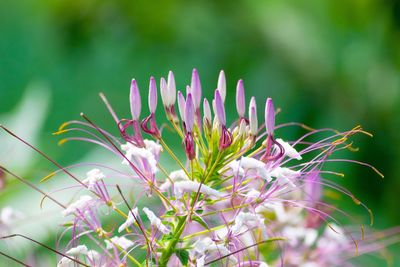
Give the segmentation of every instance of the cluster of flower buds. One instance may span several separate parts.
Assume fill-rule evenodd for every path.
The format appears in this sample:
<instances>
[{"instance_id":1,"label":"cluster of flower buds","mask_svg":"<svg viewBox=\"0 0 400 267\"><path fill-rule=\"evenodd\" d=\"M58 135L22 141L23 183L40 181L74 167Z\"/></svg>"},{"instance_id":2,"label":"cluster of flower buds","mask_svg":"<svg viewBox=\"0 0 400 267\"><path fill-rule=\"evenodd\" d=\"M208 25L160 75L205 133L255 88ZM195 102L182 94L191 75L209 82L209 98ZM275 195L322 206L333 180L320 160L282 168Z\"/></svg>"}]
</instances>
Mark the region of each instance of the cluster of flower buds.
<instances>
[{"instance_id":1,"label":"cluster of flower buds","mask_svg":"<svg viewBox=\"0 0 400 267\"><path fill-rule=\"evenodd\" d=\"M78 131L89 133L91 137L66 137L61 143L70 140L89 141L111 151L122 163L118 166L95 165L100 169L90 170L85 178L78 178L66 168L51 160L60 169L45 178L51 179L59 172L64 172L79 184L81 195L69 205L63 205L47 194L45 195L63 208L63 215L69 220L63 225L72 233L71 237L61 236L60 240L66 239L67 245L58 264L59 267L80 265L87 266L241 266L245 267L288 266L317 267L350 265L356 249L362 254L377 250L387 243L370 235L358 234L352 229L341 224L340 215L346 213L329 202L329 197L324 197L324 187L342 193L357 204L369 209L352 194L326 177L343 176L343 174L325 169L326 162L336 161L356 163L376 169L368 164L351 160L329 158L337 151L352 148L349 137L357 133L368 134L358 126L349 131L341 132L330 129L315 130L298 123L275 124L276 111L271 97L266 99L264 124L259 128L255 96L250 98L247 115L244 82L239 80L236 87L236 109L239 116L228 125L225 107L227 84L224 72L220 72L215 92L211 101L202 98L202 89L198 71L193 69L190 86L184 91L177 90L173 73L169 72L167 80L161 77L159 86L165 113L170 126L180 138L186 157L180 157L181 147L164 138L162 128L156 121L157 97L157 84L154 77L150 78L148 101L150 114L141 119L141 99L136 81L132 79L130 91L131 119L119 119L105 97L101 95L116 123L121 136L115 137L82 114L86 122L74 121L63 124L57 134ZM299 126L307 132L295 141L286 141L275 136L280 129ZM324 135L317 142L311 140L320 134ZM385 234L395 234L398 229ZM134 199L125 197L134 194Z\"/></svg>"}]
</instances>

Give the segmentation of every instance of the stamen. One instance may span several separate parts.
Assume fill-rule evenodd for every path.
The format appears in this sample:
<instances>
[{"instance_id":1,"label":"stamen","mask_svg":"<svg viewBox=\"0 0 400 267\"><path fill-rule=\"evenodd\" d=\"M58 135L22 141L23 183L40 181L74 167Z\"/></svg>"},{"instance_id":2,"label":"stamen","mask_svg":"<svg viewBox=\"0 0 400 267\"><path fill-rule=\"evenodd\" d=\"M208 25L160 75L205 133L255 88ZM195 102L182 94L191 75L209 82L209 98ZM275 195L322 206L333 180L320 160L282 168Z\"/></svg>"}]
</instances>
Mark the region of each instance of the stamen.
<instances>
[{"instance_id":1,"label":"stamen","mask_svg":"<svg viewBox=\"0 0 400 267\"><path fill-rule=\"evenodd\" d=\"M18 136L2 125L0 125L0 129L1 128L7 132L9 134L23 143L37 152L49 161L59 168L65 173L75 180L76 181L85 187L86 187L79 179L67 170L65 169L59 164L44 153Z\"/></svg>"},{"instance_id":2,"label":"stamen","mask_svg":"<svg viewBox=\"0 0 400 267\"><path fill-rule=\"evenodd\" d=\"M7 239L15 237L21 237L39 245L57 254L69 259L70 260L78 264L86 267L90 267L90 266L80 261L79 260L58 251L40 242L26 236L21 234L11 234L13 235L4 236L0 237L0 241L2 239Z\"/></svg>"},{"instance_id":3,"label":"stamen","mask_svg":"<svg viewBox=\"0 0 400 267\"><path fill-rule=\"evenodd\" d=\"M0 251L0 255L1 255L14 261L18 263L23 266L28 267L32 267L32 266L25 263L11 256Z\"/></svg>"}]
</instances>

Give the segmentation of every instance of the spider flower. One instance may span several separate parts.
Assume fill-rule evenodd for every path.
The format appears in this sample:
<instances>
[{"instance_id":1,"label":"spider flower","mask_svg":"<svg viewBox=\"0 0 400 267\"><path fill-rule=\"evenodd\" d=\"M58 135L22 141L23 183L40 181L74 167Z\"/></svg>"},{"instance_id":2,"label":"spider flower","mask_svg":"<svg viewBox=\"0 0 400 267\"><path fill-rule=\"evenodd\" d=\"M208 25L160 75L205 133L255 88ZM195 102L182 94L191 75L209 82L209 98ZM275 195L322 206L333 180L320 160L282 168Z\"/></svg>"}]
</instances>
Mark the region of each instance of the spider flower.
<instances>
[{"instance_id":1,"label":"spider flower","mask_svg":"<svg viewBox=\"0 0 400 267\"><path fill-rule=\"evenodd\" d=\"M324 193L326 188L342 194L371 213L369 209L350 192L332 181L333 177L343 175L328 169L330 162L356 163L377 170L368 164L352 160L335 158L335 152L342 150L354 151L350 139L353 134L369 134L358 126L348 131L340 132L330 129L315 130L298 123L280 124L272 98L266 98L264 122L258 122L256 97L251 97L246 115L246 101L243 80L238 80L236 88L236 104L237 118L231 118L225 107L232 108L226 101L227 85L224 71L220 72L212 101L202 97L202 89L198 72L195 68L185 95L176 86L174 73L168 72L168 79L160 78L159 89L167 120L179 141L170 140L156 121L157 103L157 86L155 77L150 78L148 101L150 114L141 119L141 97L136 81L132 79L129 98L131 113L127 119L120 119L103 94L101 96L116 123L120 136L113 135L82 113L83 120L64 123L56 134L84 133L85 137L68 136L61 143L73 140L91 142L108 150L121 164L95 164L96 168L89 169L85 178L73 174L74 169L94 165L86 163L64 167L29 144L59 168L43 180L53 178L57 173L64 172L78 185L63 190L76 190L77 197L68 205L61 203L49 194L26 182L30 186L60 206L67 222L59 241L66 240L66 246L57 253L61 255L58 266L73 266L77 264L95 266L259 266L300 266L304 267L327 266L354 266L352 248L361 254L374 252L398 240L399 229L392 229L376 235L370 230L366 235L364 226L357 232L352 225L343 225L343 216L353 219L346 211L339 209ZM306 132L296 140L286 140L279 129L299 126ZM0 224L7 224L8 216L3 215ZM6 128L2 127L13 136L26 143Z\"/></svg>"}]
</instances>

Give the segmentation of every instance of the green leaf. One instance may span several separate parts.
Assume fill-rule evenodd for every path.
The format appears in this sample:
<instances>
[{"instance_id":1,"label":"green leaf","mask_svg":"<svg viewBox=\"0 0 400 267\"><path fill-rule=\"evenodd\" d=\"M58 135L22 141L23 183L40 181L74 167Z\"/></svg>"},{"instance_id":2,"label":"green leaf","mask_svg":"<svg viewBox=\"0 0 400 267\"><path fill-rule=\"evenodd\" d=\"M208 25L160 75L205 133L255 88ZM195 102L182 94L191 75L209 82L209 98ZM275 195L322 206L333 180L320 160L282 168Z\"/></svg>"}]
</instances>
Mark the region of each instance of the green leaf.
<instances>
[{"instance_id":1,"label":"green leaf","mask_svg":"<svg viewBox=\"0 0 400 267\"><path fill-rule=\"evenodd\" d=\"M206 222L200 217L196 215L193 215L192 218L193 221L195 221L204 227L204 228L209 229L209 228Z\"/></svg>"},{"instance_id":2,"label":"green leaf","mask_svg":"<svg viewBox=\"0 0 400 267\"><path fill-rule=\"evenodd\" d=\"M172 233L169 233L162 236L162 241L170 241L174 237Z\"/></svg>"},{"instance_id":3,"label":"green leaf","mask_svg":"<svg viewBox=\"0 0 400 267\"><path fill-rule=\"evenodd\" d=\"M168 210L167 213L166 211L164 215L167 216L174 216L175 215L175 211L173 210Z\"/></svg>"},{"instance_id":4,"label":"green leaf","mask_svg":"<svg viewBox=\"0 0 400 267\"><path fill-rule=\"evenodd\" d=\"M188 264L189 256L189 252L187 250L183 249L179 249L175 250L175 252L176 255L179 259L182 265L186 266Z\"/></svg>"}]
</instances>

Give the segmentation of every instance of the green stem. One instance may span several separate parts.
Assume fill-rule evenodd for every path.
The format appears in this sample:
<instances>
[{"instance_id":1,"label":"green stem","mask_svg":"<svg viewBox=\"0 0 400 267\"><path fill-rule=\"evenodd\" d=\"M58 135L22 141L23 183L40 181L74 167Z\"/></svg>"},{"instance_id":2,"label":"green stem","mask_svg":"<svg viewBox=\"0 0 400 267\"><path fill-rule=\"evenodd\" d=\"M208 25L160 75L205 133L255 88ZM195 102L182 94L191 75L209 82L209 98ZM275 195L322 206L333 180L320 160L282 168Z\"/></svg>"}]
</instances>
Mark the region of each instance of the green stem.
<instances>
[{"instance_id":1,"label":"green stem","mask_svg":"<svg viewBox=\"0 0 400 267\"><path fill-rule=\"evenodd\" d=\"M175 248L178 243L183 232L185 228L186 222L186 216L183 217L179 217L179 221L176 228L175 227L176 231L173 235L173 237L159 259L159 267L166 267L170 258L175 251Z\"/></svg>"}]
</instances>

